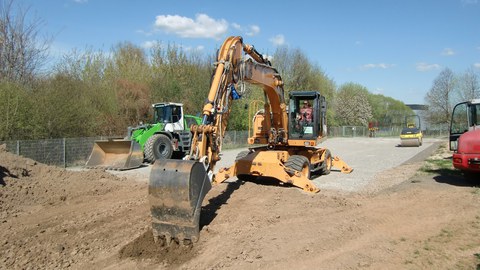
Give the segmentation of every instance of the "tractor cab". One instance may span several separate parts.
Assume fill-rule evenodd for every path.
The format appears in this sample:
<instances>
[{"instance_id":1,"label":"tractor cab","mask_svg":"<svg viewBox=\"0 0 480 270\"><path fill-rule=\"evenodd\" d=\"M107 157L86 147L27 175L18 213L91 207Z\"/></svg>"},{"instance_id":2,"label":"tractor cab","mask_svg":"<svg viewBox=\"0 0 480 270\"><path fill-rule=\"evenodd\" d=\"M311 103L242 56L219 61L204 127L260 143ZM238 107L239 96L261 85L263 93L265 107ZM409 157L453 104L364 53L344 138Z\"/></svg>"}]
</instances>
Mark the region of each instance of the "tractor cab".
<instances>
[{"instance_id":1,"label":"tractor cab","mask_svg":"<svg viewBox=\"0 0 480 270\"><path fill-rule=\"evenodd\" d=\"M154 123L163 123L165 126L165 131L172 132L178 130L185 130L184 123L183 104L177 103L172 103L156 103L152 105L154 112Z\"/></svg>"},{"instance_id":2,"label":"tractor cab","mask_svg":"<svg viewBox=\"0 0 480 270\"><path fill-rule=\"evenodd\" d=\"M289 145L292 145L313 146L317 145L322 138L326 137L327 133L326 122L326 98L315 91L296 91L294 92L290 92L289 99L289 114L288 112L289 132L288 136L289 140Z\"/></svg>"}]
</instances>

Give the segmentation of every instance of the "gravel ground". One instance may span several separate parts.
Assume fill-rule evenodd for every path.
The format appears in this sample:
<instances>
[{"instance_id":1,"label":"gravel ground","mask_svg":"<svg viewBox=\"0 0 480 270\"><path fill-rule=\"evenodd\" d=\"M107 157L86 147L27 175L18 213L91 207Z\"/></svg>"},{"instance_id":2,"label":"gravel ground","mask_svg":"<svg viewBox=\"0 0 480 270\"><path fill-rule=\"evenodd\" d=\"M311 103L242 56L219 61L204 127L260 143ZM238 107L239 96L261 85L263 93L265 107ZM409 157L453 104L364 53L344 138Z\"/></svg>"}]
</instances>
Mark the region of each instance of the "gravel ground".
<instances>
[{"instance_id":1,"label":"gravel ground","mask_svg":"<svg viewBox=\"0 0 480 270\"><path fill-rule=\"evenodd\" d=\"M431 148L436 142L441 142L441 139L425 139L422 146L418 147L398 147L400 142L398 138L334 138L326 141L323 145L331 150L333 156L337 156L343 159L354 171L349 174L345 174L332 170L331 174L319 177L314 179L314 183L322 189L331 189L351 192L359 190L366 186L381 172L403 164L407 162L422 152L428 150L435 150Z\"/></svg>"},{"instance_id":2,"label":"gravel ground","mask_svg":"<svg viewBox=\"0 0 480 270\"><path fill-rule=\"evenodd\" d=\"M358 191L365 187L374 179L376 175L386 170L400 165L408 161L417 155L427 150L436 143L442 141L441 139L430 138L424 139L422 147L398 147L400 142L398 138L357 138L330 138L323 143L322 147L329 148L333 156L337 156L344 160L348 165L354 169L352 173L348 174L344 174L334 168L329 175L324 175L314 178L313 181L320 189L325 189L352 192ZM151 166L145 166L138 169L123 171L109 171L114 174L134 179L141 182L148 182ZM222 160L217 163L216 170L232 165L237 154L246 148L226 150L222 152ZM237 178L233 178L227 182L235 181Z\"/></svg>"}]
</instances>

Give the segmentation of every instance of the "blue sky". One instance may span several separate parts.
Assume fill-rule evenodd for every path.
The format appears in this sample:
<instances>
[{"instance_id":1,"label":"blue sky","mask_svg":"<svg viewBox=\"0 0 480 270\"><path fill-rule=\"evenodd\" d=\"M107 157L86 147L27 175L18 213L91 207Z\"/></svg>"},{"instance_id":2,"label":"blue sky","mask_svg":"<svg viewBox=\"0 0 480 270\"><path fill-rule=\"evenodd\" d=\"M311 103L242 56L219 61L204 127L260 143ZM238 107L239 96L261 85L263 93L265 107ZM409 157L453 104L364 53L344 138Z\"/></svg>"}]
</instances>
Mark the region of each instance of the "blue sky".
<instances>
[{"instance_id":1,"label":"blue sky","mask_svg":"<svg viewBox=\"0 0 480 270\"><path fill-rule=\"evenodd\" d=\"M22 6L30 8L29 13L40 18L45 22L41 30L53 36L50 55L57 56L75 49L82 50L87 48L108 51L117 43L127 41L146 48L154 42L173 43L183 46L186 50L194 49L202 51L206 54L213 54L227 36L240 35L244 37L244 42L253 45L262 53L272 56L277 46L284 45L302 50L311 62L321 67L329 77L339 85L348 82L356 82L368 88L370 92L386 95L407 103L423 103L425 95L442 69L447 67L459 74L471 67L480 73L480 0L392 0L282 1L178 1L76 0L17 0Z\"/></svg>"}]
</instances>

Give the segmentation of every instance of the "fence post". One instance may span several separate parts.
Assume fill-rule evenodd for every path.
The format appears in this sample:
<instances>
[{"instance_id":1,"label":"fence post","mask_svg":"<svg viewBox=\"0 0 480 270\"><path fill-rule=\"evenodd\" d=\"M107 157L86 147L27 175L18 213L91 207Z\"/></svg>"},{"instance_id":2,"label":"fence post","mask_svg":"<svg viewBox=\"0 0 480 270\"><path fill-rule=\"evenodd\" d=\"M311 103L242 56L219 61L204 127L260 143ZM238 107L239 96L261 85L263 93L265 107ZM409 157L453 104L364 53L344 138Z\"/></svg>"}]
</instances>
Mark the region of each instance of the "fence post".
<instances>
[{"instance_id":1,"label":"fence post","mask_svg":"<svg viewBox=\"0 0 480 270\"><path fill-rule=\"evenodd\" d=\"M63 167L66 168L66 138L63 138L62 142L63 146Z\"/></svg>"},{"instance_id":2,"label":"fence post","mask_svg":"<svg viewBox=\"0 0 480 270\"><path fill-rule=\"evenodd\" d=\"M16 142L16 154L19 155L20 155L20 142L18 139Z\"/></svg>"}]
</instances>

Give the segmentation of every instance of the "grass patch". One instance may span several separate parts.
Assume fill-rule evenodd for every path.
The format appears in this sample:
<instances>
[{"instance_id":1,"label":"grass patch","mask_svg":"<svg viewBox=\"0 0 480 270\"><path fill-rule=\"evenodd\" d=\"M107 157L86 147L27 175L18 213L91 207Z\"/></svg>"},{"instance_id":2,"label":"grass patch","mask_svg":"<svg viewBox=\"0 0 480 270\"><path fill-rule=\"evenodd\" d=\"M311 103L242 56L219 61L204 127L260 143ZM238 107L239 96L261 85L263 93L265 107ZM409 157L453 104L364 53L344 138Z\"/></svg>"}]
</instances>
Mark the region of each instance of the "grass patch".
<instances>
[{"instance_id":1,"label":"grass patch","mask_svg":"<svg viewBox=\"0 0 480 270\"><path fill-rule=\"evenodd\" d=\"M451 159L436 159L428 158L430 159L426 159L423 165L420 169L421 172L429 173L433 174L450 175L448 176L460 175L460 171L457 170L453 167Z\"/></svg>"},{"instance_id":2,"label":"grass patch","mask_svg":"<svg viewBox=\"0 0 480 270\"><path fill-rule=\"evenodd\" d=\"M452 158L452 153L449 149L447 143L441 143L435 151L430 157L425 160L423 166L418 171L430 174L438 174L446 176L457 176L462 173L453 167L451 156Z\"/></svg>"}]
</instances>

